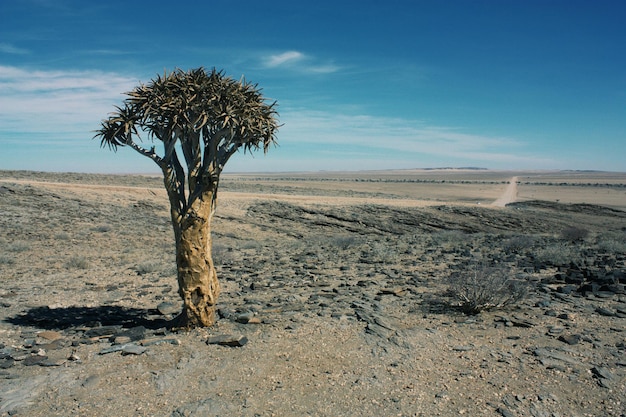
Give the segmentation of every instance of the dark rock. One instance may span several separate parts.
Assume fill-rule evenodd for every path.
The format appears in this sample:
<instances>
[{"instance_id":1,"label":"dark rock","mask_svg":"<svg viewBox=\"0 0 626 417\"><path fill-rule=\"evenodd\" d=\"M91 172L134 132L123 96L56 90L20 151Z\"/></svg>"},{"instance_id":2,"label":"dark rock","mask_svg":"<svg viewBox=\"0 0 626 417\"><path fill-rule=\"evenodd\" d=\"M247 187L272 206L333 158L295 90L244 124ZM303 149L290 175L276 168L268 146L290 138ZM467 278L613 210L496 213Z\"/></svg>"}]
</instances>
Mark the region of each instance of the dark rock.
<instances>
[{"instance_id":1,"label":"dark rock","mask_svg":"<svg viewBox=\"0 0 626 417\"><path fill-rule=\"evenodd\" d=\"M517 316L513 316L509 321L516 327L528 328L533 327L537 324L527 319L518 317Z\"/></svg>"},{"instance_id":2,"label":"dark rock","mask_svg":"<svg viewBox=\"0 0 626 417\"><path fill-rule=\"evenodd\" d=\"M558 337L558 340L568 344L571 345L575 345L579 343L581 339L581 336L577 334L573 334L575 335L562 335Z\"/></svg>"},{"instance_id":3,"label":"dark rock","mask_svg":"<svg viewBox=\"0 0 626 417\"><path fill-rule=\"evenodd\" d=\"M577 290L578 293L587 294L591 293L595 293L601 287L596 283L587 283L585 284L580 286Z\"/></svg>"},{"instance_id":4,"label":"dark rock","mask_svg":"<svg viewBox=\"0 0 626 417\"><path fill-rule=\"evenodd\" d=\"M451 349L458 352L464 352L473 350L473 346L465 345L461 345L463 346L455 346Z\"/></svg>"},{"instance_id":5,"label":"dark rock","mask_svg":"<svg viewBox=\"0 0 626 417\"><path fill-rule=\"evenodd\" d=\"M613 311L609 309L602 307L597 307L595 310L597 313L603 316L612 317L616 315L617 314Z\"/></svg>"},{"instance_id":6,"label":"dark rock","mask_svg":"<svg viewBox=\"0 0 626 417\"><path fill-rule=\"evenodd\" d=\"M148 334L148 330L143 326L136 326L118 333L117 332L116 336L124 336L129 337L132 341L136 341L144 339L147 335Z\"/></svg>"},{"instance_id":7,"label":"dark rock","mask_svg":"<svg viewBox=\"0 0 626 417\"><path fill-rule=\"evenodd\" d=\"M101 350L99 353L101 355L117 352L121 351L124 347L126 345L115 345Z\"/></svg>"},{"instance_id":8,"label":"dark rock","mask_svg":"<svg viewBox=\"0 0 626 417\"><path fill-rule=\"evenodd\" d=\"M44 359L46 360L40 362L39 365L45 367L52 367L61 366L67 362L63 359L56 360Z\"/></svg>"},{"instance_id":9,"label":"dark rock","mask_svg":"<svg viewBox=\"0 0 626 417\"><path fill-rule=\"evenodd\" d=\"M515 414L508 410L508 409L501 407L496 410L502 417L515 417Z\"/></svg>"},{"instance_id":10,"label":"dark rock","mask_svg":"<svg viewBox=\"0 0 626 417\"><path fill-rule=\"evenodd\" d=\"M12 358L8 357L6 358L4 358L0 359L0 369L7 369L14 365L14 361Z\"/></svg>"},{"instance_id":11,"label":"dark rock","mask_svg":"<svg viewBox=\"0 0 626 417\"><path fill-rule=\"evenodd\" d=\"M548 330L548 334L552 336L559 335L565 330L564 327L556 326L550 326Z\"/></svg>"},{"instance_id":12,"label":"dark rock","mask_svg":"<svg viewBox=\"0 0 626 417\"><path fill-rule=\"evenodd\" d=\"M70 343L68 340L64 339L57 339L49 343L38 346L46 350L59 350L69 345Z\"/></svg>"},{"instance_id":13,"label":"dark rock","mask_svg":"<svg viewBox=\"0 0 626 417\"><path fill-rule=\"evenodd\" d=\"M592 374L597 377L600 378L609 380L614 379L614 375L608 369L604 367L596 366L591 369Z\"/></svg>"},{"instance_id":14,"label":"dark rock","mask_svg":"<svg viewBox=\"0 0 626 417\"><path fill-rule=\"evenodd\" d=\"M379 295L394 295L400 297L404 296L407 292L406 288L398 287L400 288L386 288L382 289L379 291Z\"/></svg>"},{"instance_id":15,"label":"dark rock","mask_svg":"<svg viewBox=\"0 0 626 417\"><path fill-rule=\"evenodd\" d=\"M579 288L575 285L566 285L564 286L560 286L557 288L557 292L560 294L567 294L565 295L571 294L577 290Z\"/></svg>"},{"instance_id":16,"label":"dark rock","mask_svg":"<svg viewBox=\"0 0 626 417\"><path fill-rule=\"evenodd\" d=\"M85 332L85 337L89 338L98 337L109 337L115 335L122 329L122 325L114 325L110 326L103 326L97 327L90 329Z\"/></svg>"},{"instance_id":17,"label":"dark rock","mask_svg":"<svg viewBox=\"0 0 626 417\"><path fill-rule=\"evenodd\" d=\"M601 367L595 367L590 370L600 386L607 389L612 389L614 385L614 376L608 369Z\"/></svg>"},{"instance_id":18,"label":"dark rock","mask_svg":"<svg viewBox=\"0 0 626 417\"><path fill-rule=\"evenodd\" d=\"M42 365L40 364L49 358L47 356L33 355L32 355L25 358L22 363L25 366Z\"/></svg>"},{"instance_id":19,"label":"dark rock","mask_svg":"<svg viewBox=\"0 0 626 417\"><path fill-rule=\"evenodd\" d=\"M231 309L223 308L221 308L217 310L217 312L220 318L237 321L236 320L236 312Z\"/></svg>"},{"instance_id":20,"label":"dark rock","mask_svg":"<svg viewBox=\"0 0 626 417\"><path fill-rule=\"evenodd\" d=\"M360 303L355 302L351 305L354 310L357 318L359 320L367 323L366 332L380 337L387 340L395 331L393 327L380 315L373 310L376 309L377 305L372 308Z\"/></svg>"},{"instance_id":21,"label":"dark rock","mask_svg":"<svg viewBox=\"0 0 626 417\"><path fill-rule=\"evenodd\" d=\"M612 299L615 295L615 293L610 291L603 291L601 288L600 290L594 293L594 296L601 299Z\"/></svg>"},{"instance_id":22,"label":"dark rock","mask_svg":"<svg viewBox=\"0 0 626 417\"><path fill-rule=\"evenodd\" d=\"M582 273L578 272L571 272L570 274L566 275L564 279L565 283L570 284L575 284L579 285L583 283L585 279Z\"/></svg>"},{"instance_id":23,"label":"dark rock","mask_svg":"<svg viewBox=\"0 0 626 417\"><path fill-rule=\"evenodd\" d=\"M254 317L254 313L252 312L246 312L238 315L237 316L235 321L236 321L243 324L248 324Z\"/></svg>"},{"instance_id":24,"label":"dark rock","mask_svg":"<svg viewBox=\"0 0 626 417\"><path fill-rule=\"evenodd\" d=\"M581 365L580 361L564 353L556 351L550 350L547 348L538 348L533 351L533 354L539 358L540 360L545 359L553 359L567 363L571 365Z\"/></svg>"},{"instance_id":25,"label":"dark rock","mask_svg":"<svg viewBox=\"0 0 626 417\"><path fill-rule=\"evenodd\" d=\"M216 344L224 346L241 347L245 345L248 341L247 337L240 335L229 335L225 334L221 335L212 336L207 339L207 344Z\"/></svg>"}]
</instances>

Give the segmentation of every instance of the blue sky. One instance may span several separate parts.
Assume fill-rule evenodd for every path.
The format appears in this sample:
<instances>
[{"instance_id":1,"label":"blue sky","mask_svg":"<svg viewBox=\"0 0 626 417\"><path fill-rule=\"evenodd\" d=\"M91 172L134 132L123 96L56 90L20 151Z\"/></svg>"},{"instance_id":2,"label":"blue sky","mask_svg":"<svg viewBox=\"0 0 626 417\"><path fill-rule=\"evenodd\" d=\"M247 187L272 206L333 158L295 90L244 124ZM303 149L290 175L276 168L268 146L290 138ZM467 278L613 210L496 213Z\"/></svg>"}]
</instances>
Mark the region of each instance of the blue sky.
<instances>
[{"instance_id":1,"label":"blue sky","mask_svg":"<svg viewBox=\"0 0 626 417\"><path fill-rule=\"evenodd\" d=\"M497 169L591 169L626 172L626 1L529 0L451 1L325 1L165 1L1 0L0 5L0 169L121 173L158 171L150 160L125 147L113 153L91 139L101 120L124 99L123 93L165 71L177 68L214 67L259 84L268 98L278 101L280 117L279 145L266 154L236 154L228 163L227 172L400 169L451 166L473 166Z\"/></svg>"}]
</instances>

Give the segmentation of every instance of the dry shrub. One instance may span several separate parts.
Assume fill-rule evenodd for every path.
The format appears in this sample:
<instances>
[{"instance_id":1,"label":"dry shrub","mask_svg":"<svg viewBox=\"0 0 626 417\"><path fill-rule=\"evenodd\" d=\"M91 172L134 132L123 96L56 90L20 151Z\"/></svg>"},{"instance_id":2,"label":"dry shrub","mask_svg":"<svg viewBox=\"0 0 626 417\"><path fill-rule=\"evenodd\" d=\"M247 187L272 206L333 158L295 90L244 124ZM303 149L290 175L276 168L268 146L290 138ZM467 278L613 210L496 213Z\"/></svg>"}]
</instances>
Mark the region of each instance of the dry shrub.
<instances>
[{"instance_id":1,"label":"dry shrub","mask_svg":"<svg viewBox=\"0 0 626 417\"><path fill-rule=\"evenodd\" d=\"M574 226L564 228L561 233L561 237L565 240L572 241L570 242L583 241L589 234L589 230L582 228Z\"/></svg>"},{"instance_id":2,"label":"dry shrub","mask_svg":"<svg viewBox=\"0 0 626 417\"><path fill-rule=\"evenodd\" d=\"M566 266L580 259L581 255L579 250L566 244L560 243L536 249L534 256L535 260L545 265L558 266Z\"/></svg>"},{"instance_id":3,"label":"dry shrub","mask_svg":"<svg viewBox=\"0 0 626 417\"><path fill-rule=\"evenodd\" d=\"M8 245L6 249L11 252L23 252L27 251L31 249L31 245L29 243L25 242L17 241L18 242L14 242L9 245Z\"/></svg>"},{"instance_id":4,"label":"dry shrub","mask_svg":"<svg viewBox=\"0 0 626 417\"><path fill-rule=\"evenodd\" d=\"M533 236L523 235L517 235L510 238L503 242L503 246L504 250L508 253L516 253L524 251L533 247L535 243L535 239Z\"/></svg>"},{"instance_id":5,"label":"dry shrub","mask_svg":"<svg viewBox=\"0 0 626 417\"><path fill-rule=\"evenodd\" d=\"M0 255L0 265L4 264L7 265L11 265L15 263L15 262L14 258L8 256L2 255Z\"/></svg>"},{"instance_id":6,"label":"dry shrub","mask_svg":"<svg viewBox=\"0 0 626 417\"><path fill-rule=\"evenodd\" d=\"M626 253L626 233L620 232L607 232L599 236L596 246L598 250L605 253L620 254Z\"/></svg>"},{"instance_id":7,"label":"dry shrub","mask_svg":"<svg viewBox=\"0 0 626 417\"><path fill-rule=\"evenodd\" d=\"M332 245L344 250L345 250L352 246L357 245L358 241L356 237L351 235L338 235L330 238Z\"/></svg>"},{"instance_id":8,"label":"dry shrub","mask_svg":"<svg viewBox=\"0 0 626 417\"><path fill-rule=\"evenodd\" d=\"M516 272L503 267L492 267L484 265L476 265L469 271L458 272L449 276L448 280L449 288L449 294L456 300L456 304L467 314L477 314L484 311L501 308L514 304L524 299L528 293L529 286L527 281L516 277Z\"/></svg>"},{"instance_id":9,"label":"dry shrub","mask_svg":"<svg viewBox=\"0 0 626 417\"><path fill-rule=\"evenodd\" d=\"M145 261L135 266L134 269L139 275L143 275L152 273L156 272L160 270L162 266L161 263L152 261Z\"/></svg>"},{"instance_id":10,"label":"dry shrub","mask_svg":"<svg viewBox=\"0 0 626 417\"><path fill-rule=\"evenodd\" d=\"M65 264L66 268L71 269L89 269L90 265L89 266L89 262L85 257L79 256L73 256L67 260Z\"/></svg>"}]
</instances>

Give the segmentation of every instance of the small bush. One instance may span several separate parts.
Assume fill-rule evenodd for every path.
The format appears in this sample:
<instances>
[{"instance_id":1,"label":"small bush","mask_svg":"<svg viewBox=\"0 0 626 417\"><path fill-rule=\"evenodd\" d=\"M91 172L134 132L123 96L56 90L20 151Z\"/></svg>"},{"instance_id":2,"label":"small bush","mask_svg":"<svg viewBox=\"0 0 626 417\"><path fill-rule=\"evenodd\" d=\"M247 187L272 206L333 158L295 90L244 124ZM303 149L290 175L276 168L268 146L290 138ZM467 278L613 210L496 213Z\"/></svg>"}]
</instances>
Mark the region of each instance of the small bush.
<instances>
[{"instance_id":1,"label":"small bush","mask_svg":"<svg viewBox=\"0 0 626 417\"><path fill-rule=\"evenodd\" d=\"M357 239L355 236L349 235L342 235L338 236L331 237L331 241L333 245L339 248L344 250L348 248L357 244Z\"/></svg>"},{"instance_id":2,"label":"small bush","mask_svg":"<svg viewBox=\"0 0 626 417\"><path fill-rule=\"evenodd\" d=\"M15 263L15 260L12 258L7 256L1 255L0 256L0 264L10 265Z\"/></svg>"},{"instance_id":3,"label":"small bush","mask_svg":"<svg viewBox=\"0 0 626 417\"><path fill-rule=\"evenodd\" d=\"M93 229L94 231L104 233L109 232L112 230L112 226L111 226L107 224L101 224L103 225L99 225Z\"/></svg>"},{"instance_id":4,"label":"small bush","mask_svg":"<svg viewBox=\"0 0 626 417\"><path fill-rule=\"evenodd\" d=\"M393 248L389 242L374 242L370 244L370 249L368 257L372 262L379 263L390 264L395 263L398 259L398 254L394 247Z\"/></svg>"},{"instance_id":5,"label":"small bush","mask_svg":"<svg viewBox=\"0 0 626 417\"><path fill-rule=\"evenodd\" d=\"M155 262L148 261L140 264L136 265L135 270L139 275L142 275L155 272L159 270L161 266L159 263Z\"/></svg>"},{"instance_id":6,"label":"small bush","mask_svg":"<svg viewBox=\"0 0 626 417\"><path fill-rule=\"evenodd\" d=\"M535 244L535 238L531 236L523 235L515 236L510 238L503 242L503 246L504 250L508 253L517 253L530 248Z\"/></svg>"},{"instance_id":7,"label":"small bush","mask_svg":"<svg viewBox=\"0 0 626 417\"><path fill-rule=\"evenodd\" d=\"M466 234L459 230L443 230L432 235L433 240L435 244L441 245L446 244L456 245L462 242L466 242L468 238Z\"/></svg>"},{"instance_id":8,"label":"small bush","mask_svg":"<svg viewBox=\"0 0 626 417\"><path fill-rule=\"evenodd\" d=\"M27 251L31 248L29 244L25 242L14 242L9 245L8 244L7 250L13 252L23 252Z\"/></svg>"},{"instance_id":9,"label":"small bush","mask_svg":"<svg viewBox=\"0 0 626 417\"><path fill-rule=\"evenodd\" d=\"M87 259L83 257L76 256L71 258L65 264L67 268L78 269L88 269L89 267L89 263Z\"/></svg>"},{"instance_id":10,"label":"small bush","mask_svg":"<svg viewBox=\"0 0 626 417\"><path fill-rule=\"evenodd\" d=\"M212 256L213 260L216 265L232 262L235 258L234 254L235 254L234 250L230 247L220 243L216 243L218 244L213 244L212 249Z\"/></svg>"},{"instance_id":11,"label":"small bush","mask_svg":"<svg viewBox=\"0 0 626 417\"><path fill-rule=\"evenodd\" d=\"M617 232L618 233L612 233L608 232L598 237L597 248L599 251L607 253L621 254L626 253L626 234Z\"/></svg>"},{"instance_id":12,"label":"small bush","mask_svg":"<svg viewBox=\"0 0 626 417\"><path fill-rule=\"evenodd\" d=\"M589 231L587 229L581 228L575 226L571 226L562 230L561 237L566 240L573 242L582 241L589 235Z\"/></svg>"},{"instance_id":13,"label":"small bush","mask_svg":"<svg viewBox=\"0 0 626 417\"><path fill-rule=\"evenodd\" d=\"M621 254L626 253L626 244L621 242L608 240L603 240L598 243L597 248L601 251L606 253L617 254Z\"/></svg>"},{"instance_id":14,"label":"small bush","mask_svg":"<svg viewBox=\"0 0 626 417\"><path fill-rule=\"evenodd\" d=\"M580 253L570 246L562 244L556 244L538 249L535 253L535 259L542 264L554 266L567 266L579 259L580 259Z\"/></svg>"},{"instance_id":15,"label":"small bush","mask_svg":"<svg viewBox=\"0 0 626 417\"><path fill-rule=\"evenodd\" d=\"M515 272L502 267L490 267L482 265L475 267L469 271L452 274L448 279L449 293L456 301L461 310L467 314L477 314L483 311L499 308L514 304L525 298L528 293L528 285L527 281L515 278Z\"/></svg>"},{"instance_id":16,"label":"small bush","mask_svg":"<svg viewBox=\"0 0 626 417\"><path fill-rule=\"evenodd\" d=\"M56 233L54 237L57 240L70 240L71 238L71 237L68 233L64 232L58 232L60 233Z\"/></svg>"}]
</instances>

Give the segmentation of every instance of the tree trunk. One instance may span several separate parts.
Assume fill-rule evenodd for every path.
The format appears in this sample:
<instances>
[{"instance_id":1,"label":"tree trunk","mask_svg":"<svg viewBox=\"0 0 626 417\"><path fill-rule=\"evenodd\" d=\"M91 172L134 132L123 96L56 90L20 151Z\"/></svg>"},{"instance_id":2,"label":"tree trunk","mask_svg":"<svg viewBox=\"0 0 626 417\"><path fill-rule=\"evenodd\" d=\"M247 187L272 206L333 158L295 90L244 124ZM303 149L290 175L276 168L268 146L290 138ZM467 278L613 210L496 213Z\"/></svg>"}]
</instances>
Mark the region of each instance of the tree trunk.
<instances>
[{"instance_id":1,"label":"tree trunk","mask_svg":"<svg viewBox=\"0 0 626 417\"><path fill-rule=\"evenodd\" d=\"M176 245L176 256L179 293L184 303L184 307L177 324L182 327L204 327L213 325L216 320L215 306L220 292L220 288L212 258L211 223L215 202L214 195L215 189L204 193L193 202L186 214L180 221Z\"/></svg>"}]
</instances>

